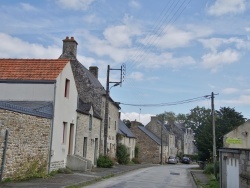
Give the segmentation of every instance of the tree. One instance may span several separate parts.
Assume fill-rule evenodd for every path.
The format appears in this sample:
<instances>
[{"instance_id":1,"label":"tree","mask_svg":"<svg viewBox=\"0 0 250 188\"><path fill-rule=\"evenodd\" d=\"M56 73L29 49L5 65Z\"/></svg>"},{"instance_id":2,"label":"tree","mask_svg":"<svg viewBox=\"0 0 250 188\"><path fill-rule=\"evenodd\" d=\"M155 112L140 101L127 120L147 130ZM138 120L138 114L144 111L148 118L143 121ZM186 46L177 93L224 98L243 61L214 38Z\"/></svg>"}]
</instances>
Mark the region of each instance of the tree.
<instances>
[{"instance_id":1,"label":"tree","mask_svg":"<svg viewBox=\"0 0 250 188\"><path fill-rule=\"evenodd\" d=\"M129 128L131 128L131 124L130 120L123 119L123 123Z\"/></svg>"},{"instance_id":2,"label":"tree","mask_svg":"<svg viewBox=\"0 0 250 188\"><path fill-rule=\"evenodd\" d=\"M196 145L198 150L198 154L199 160L205 161L206 160L210 160L212 156L213 146L212 122L212 118L210 114L211 110L203 107L202 108L198 107L192 109L190 114L189 114L187 118L188 120L187 122L190 127L194 130L195 134ZM229 132L238 126L244 123L246 119L238 112L236 112L234 108L226 107L221 107L220 110L216 111L215 114L216 121L215 126L215 131L216 143L217 149L223 147L223 135L224 135L228 132Z\"/></svg>"},{"instance_id":3,"label":"tree","mask_svg":"<svg viewBox=\"0 0 250 188\"><path fill-rule=\"evenodd\" d=\"M237 112L236 112L234 108L226 107L221 107L219 111L216 111L216 138L217 148L219 148L223 147L223 137L224 135L237 127L242 124L245 123L246 120L241 113Z\"/></svg>"}]
</instances>

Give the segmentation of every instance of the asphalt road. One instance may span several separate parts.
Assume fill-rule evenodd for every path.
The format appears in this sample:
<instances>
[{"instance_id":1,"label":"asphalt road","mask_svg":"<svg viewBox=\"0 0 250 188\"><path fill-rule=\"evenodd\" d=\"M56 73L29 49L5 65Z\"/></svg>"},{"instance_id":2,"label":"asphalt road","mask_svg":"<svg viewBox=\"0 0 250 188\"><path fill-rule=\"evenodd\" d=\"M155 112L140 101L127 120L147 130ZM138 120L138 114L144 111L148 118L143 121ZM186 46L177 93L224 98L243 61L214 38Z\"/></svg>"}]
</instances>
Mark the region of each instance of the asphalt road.
<instances>
[{"instance_id":1,"label":"asphalt road","mask_svg":"<svg viewBox=\"0 0 250 188\"><path fill-rule=\"evenodd\" d=\"M141 169L134 171L128 173L123 175L107 179L89 186L85 186L84 188L166 188L192 188L191 178L187 170L188 168L197 167L197 165L188 165L178 164L176 165L169 165L157 166Z\"/></svg>"}]
</instances>

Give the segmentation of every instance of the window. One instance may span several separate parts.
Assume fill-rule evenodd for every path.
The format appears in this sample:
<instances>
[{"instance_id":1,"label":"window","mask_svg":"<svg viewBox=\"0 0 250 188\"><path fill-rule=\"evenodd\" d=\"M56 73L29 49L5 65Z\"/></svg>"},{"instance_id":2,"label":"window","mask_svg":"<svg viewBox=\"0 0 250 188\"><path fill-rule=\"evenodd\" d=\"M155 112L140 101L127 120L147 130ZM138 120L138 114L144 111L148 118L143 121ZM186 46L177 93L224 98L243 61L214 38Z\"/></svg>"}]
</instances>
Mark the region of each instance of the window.
<instances>
[{"instance_id":1,"label":"window","mask_svg":"<svg viewBox=\"0 0 250 188\"><path fill-rule=\"evenodd\" d=\"M69 97L69 93L70 81L71 80L67 79L65 81L65 90L64 97L68 98Z\"/></svg>"},{"instance_id":2,"label":"window","mask_svg":"<svg viewBox=\"0 0 250 188\"><path fill-rule=\"evenodd\" d=\"M89 130L92 130L92 115L90 113L89 118Z\"/></svg>"},{"instance_id":3,"label":"window","mask_svg":"<svg viewBox=\"0 0 250 188\"><path fill-rule=\"evenodd\" d=\"M85 137L84 136L83 145L83 157L85 157L86 159L87 153L87 139L89 138Z\"/></svg>"},{"instance_id":4,"label":"window","mask_svg":"<svg viewBox=\"0 0 250 188\"><path fill-rule=\"evenodd\" d=\"M109 122L108 120L109 127L110 129L110 116L109 118Z\"/></svg>"},{"instance_id":5,"label":"window","mask_svg":"<svg viewBox=\"0 0 250 188\"><path fill-rule=\"evenodd\" d=\"M67 123L65 122L63 122L63 134L62 143L65 144L67 132Z\"/></svg>"},{"instance_id":6,"label":"window","mask_svg":"<svg viewBox=\"0 0 250 188\"><path fill-rule=\"evenodd\" d=\"M115 122L115 131L116 129L116 120Z\"/></svg>"}]
</instances>

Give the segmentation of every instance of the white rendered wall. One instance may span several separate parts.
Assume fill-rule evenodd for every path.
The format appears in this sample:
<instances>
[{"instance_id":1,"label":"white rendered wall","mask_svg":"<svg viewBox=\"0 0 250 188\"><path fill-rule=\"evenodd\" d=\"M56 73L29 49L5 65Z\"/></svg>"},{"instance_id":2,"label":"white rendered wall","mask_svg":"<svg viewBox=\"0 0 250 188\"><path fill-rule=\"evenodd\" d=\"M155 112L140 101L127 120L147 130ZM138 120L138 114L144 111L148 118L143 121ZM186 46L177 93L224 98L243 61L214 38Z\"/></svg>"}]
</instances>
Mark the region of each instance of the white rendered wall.
<instances>
[{"instance_id":1,"label":"white rendered wall","mask_svg":"<svg viewBox=\"0 0 250 188\"><path fill-rule=\"evenodd\" d=\"M53 83L49 84L39 83L0 83L0 90L4 92L0 92L0 100L7 101L9 100L14 101L53 101L54 99L54 85Z\"/></svg>"},{"instance_id":2,"label":"white rendered wall","mask_svg":"<svg viewBox=\"0 0 250 188\"><path fill-rule=\"evenodd\" d=\"M56 80L56 95L55 100L54 119L53 132L52 151L51 166L51 170L55 169L64 163L64 168L65 166L68 153L70 132L70 124L74 124L74 129L72 150L72 154L74 154L76 125L76 121L77 115L76 111L77 107L77 91L70 63L68 63L60 74ZM64 96L65 88L65 81L66 79L70 80L69 94L68 98ZM63 122L67 123L65 141L63 144Z\"/></svg>"}]
</instances>

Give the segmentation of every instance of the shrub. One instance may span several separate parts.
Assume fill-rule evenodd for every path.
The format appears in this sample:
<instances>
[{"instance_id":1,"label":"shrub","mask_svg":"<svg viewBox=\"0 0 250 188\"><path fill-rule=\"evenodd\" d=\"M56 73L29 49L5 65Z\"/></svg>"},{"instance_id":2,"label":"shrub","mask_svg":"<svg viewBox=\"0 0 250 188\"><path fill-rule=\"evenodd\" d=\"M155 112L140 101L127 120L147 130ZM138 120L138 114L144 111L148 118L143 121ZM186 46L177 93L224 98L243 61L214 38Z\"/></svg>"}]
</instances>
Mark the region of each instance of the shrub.
<instances>
[{"instance_id":1,"label":"shrub","mask_svg":"<svg viewBox=\"0 0 250 188\"><path fill-rule=\"evenodd\" d=\"M134 155L135 153L135 158L139 158L139 146L137 144L135 147Z\"/></svg>"},{"instance_id":2,"label":"shrub","mask_svg":"<svg viewBox=\"0 0 250 188\"><path fill-rule=\"evenodd\" d=\"M98 167L107 168L111 168L113 166L113 162L111 158L110 157L106 155L107 156L100 155L97 161L97 165Z\"/></svg>"},{"instance_id":3,"label":"shrub","mask_svg":"<svg viewBox=\"0 0 250 188\"><path fill-rule=\"evenodd\" d=\"M213 174L214 172L214 164L212 163L210 163L206 165L204 169L204 173L207 174ZM216 166L216 171L218 175L219 172L219 164L217 161Z\"/></svg>"},{"instance_id":4,"label":"shrub","mask_svg":"<svg viewBox=\"0 0 250 188\"><path fill-rule=\"evenodd\" d=\"M127 152L127 147L125 145L121 144L120 143L117 147L116 158L117 156L118 163L123 164L128 164L130 160L128 150Z\"/></svg>"},{"instance_id":5,"label":"shrub","mask_svg":"<svg viewBox=\"0 0 250 188\"><path fill-rule=\"evenodd\" d=\"M134 164L140 164L140 162L138 158L133 158L132 161Z\"/></svg>"}]
</instances>

